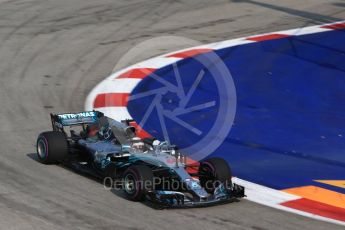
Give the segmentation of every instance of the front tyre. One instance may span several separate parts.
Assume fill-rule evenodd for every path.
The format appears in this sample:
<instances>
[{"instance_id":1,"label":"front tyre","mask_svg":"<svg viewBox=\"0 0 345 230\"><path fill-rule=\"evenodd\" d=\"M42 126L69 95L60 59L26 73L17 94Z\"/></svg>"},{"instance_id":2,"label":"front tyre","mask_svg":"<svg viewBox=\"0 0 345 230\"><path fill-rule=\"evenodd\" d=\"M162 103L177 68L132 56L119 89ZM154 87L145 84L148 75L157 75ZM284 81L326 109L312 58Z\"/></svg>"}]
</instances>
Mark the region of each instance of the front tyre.
<instances>
[{"instance_id":1,"label":"front tyre","mask_svg":"<svg viewBox=\"0 0 345 230\"><path fill-rule=\"evenodd\" d=\"M44 132L39 135L37 139L37 155L40 162L46 164L51 164L60 162L67 158L68 150L68 146L66 138L64 134L60 132L54 131L50 131L48 132Z\"/></svg>"},{"instance_id":2,"label":"front tyre","mask_svg":"<svg viewBox=\"0 0 345 230\"><path fill-rule=\"evenodd\" d=\"M123 175L123 190L126 196L129 200L136 201L140 201L144 200L145 196L153 187L153 175L152 170L148 166L140 165L134 165L132 166L131 166L127 169L126 170Z\"/></svg>"},{"instance_id":3,"label":"front tyre","mask_svg":"<svg viewBox=\"0 0 345 230\"><path fill-rule=\"evenodd\" d=\"M229 165L224 159L220 158L210 158L200 163L199 172L199 178L201 186L209 193L213 194L215 189L216 189L222 182L224 186L228 188L232 186L231 178L232 176L231 170Z\"/></svg>"}]
</instances>

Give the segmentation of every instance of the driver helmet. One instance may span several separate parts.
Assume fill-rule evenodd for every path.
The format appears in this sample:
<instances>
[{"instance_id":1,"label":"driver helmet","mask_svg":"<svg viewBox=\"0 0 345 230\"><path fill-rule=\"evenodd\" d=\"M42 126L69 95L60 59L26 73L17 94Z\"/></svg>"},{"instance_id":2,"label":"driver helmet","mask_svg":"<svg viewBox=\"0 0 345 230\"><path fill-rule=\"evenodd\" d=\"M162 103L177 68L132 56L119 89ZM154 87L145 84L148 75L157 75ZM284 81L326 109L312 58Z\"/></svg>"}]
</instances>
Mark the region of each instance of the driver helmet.
<instances>
[{"instance_id":1,"label":"driver helmet","mask_svg":"<svg viewBox=\"0 0 345 230\"><path fill-rule=\"evenodd\" d=\"M145 145L141 138L137 137L133 137L131 141L132 141L132 147L135 151L140 152L145 152L146 150Z\"/></svg>"}]
</instances>

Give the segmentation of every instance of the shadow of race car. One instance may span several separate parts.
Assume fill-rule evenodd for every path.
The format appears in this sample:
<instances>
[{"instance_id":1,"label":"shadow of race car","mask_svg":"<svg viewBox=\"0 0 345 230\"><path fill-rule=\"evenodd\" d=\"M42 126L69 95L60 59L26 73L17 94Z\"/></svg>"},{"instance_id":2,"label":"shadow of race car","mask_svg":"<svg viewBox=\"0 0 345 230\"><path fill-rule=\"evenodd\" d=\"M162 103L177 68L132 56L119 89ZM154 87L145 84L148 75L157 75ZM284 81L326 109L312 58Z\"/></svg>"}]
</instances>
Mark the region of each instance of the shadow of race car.
<instances>
[{"instance_id":1,"label":"shadow of race car","mask_svg":"<svg viewBox=\"0 0 345 230\"><path fill-rule=\"evenodd\" d=\"M231 182L231 170L227 162L220 158L211 158L201 161L195 169L195 164L189 164L187 157L180 152L177 146L151 138L142 139L136 136L136 127L129 125L132 121L126 120L120 122L107 117L99 111L87 111L78 113L51 114L51 119L53 131L43 132L37 137L37 154L39 161L45 164L62 164L70 166L79 171L84 172L103 179L107 186L121 190L129 200L138 201L146 199L166 208L177 207L193 207L208 206L228 202L245 196L243 187Z\"/></svg>"}]
</instances>

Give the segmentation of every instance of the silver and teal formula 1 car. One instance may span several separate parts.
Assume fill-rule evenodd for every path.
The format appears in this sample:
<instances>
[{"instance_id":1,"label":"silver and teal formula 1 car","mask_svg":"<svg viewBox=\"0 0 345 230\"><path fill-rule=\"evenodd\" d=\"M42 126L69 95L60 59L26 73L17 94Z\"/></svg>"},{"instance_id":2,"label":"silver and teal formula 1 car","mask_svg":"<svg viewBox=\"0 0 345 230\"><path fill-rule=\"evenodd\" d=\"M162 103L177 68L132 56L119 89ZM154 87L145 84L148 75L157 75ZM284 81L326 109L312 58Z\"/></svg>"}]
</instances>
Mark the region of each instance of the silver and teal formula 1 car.
<instances>
[{"instance_id":1,"label":"silver and teal formula 1 car","mask_svg":"<svg viewBox=\"0 0 345 230\"><path fill-rule=\"evenodd\" d=\"M136 129L130 125L132 121L126 120L119 122L105 116L100 111L86 111L86 112L62 114L51 114L51 119L53 131L44 132L39 135L37 141L37 154L39 161L45 164L51 164L60 163L71 167L79 171L89 173L103 179L107 186L111 185L113 189L121 189L129 200L138 201L147 199L158 204L163 207L193 207L206 206L229 202L245 196L243 187L232 183L230 167L226 161L220 158L209 158L197 164L187 164L187 157L180 153L178 147L152 138L146 138L142 139L136 136Z\"/></svg>"}]
</instances>

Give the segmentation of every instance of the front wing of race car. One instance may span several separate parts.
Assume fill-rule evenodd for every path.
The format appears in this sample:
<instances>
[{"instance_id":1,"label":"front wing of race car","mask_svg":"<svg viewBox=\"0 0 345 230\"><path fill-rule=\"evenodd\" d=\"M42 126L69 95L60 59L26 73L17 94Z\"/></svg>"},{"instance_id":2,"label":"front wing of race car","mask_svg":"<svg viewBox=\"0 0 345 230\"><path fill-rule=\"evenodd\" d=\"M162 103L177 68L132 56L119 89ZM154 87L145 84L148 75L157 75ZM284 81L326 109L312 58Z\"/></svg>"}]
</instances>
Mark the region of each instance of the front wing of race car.
<instances>
[{"instance_id":1,"label":"front wing of race car","mask_svg":"<svg viewBox=\"0 0 345 230\"><path fill-rule=\"evenodd\" d=\"M235 201L239 198L245 197L245 188L241 186L234 183L231 189L226 189L222 184L215 190L214 194L204 199L197 198L190 194L182 192L174 191L165 191L159 190L151 191L147 194L147 198L152 202L157 204L163 208L185 208L202 207L206 207L211 206L228 203Z\"/></svg>"}]
</instances>

